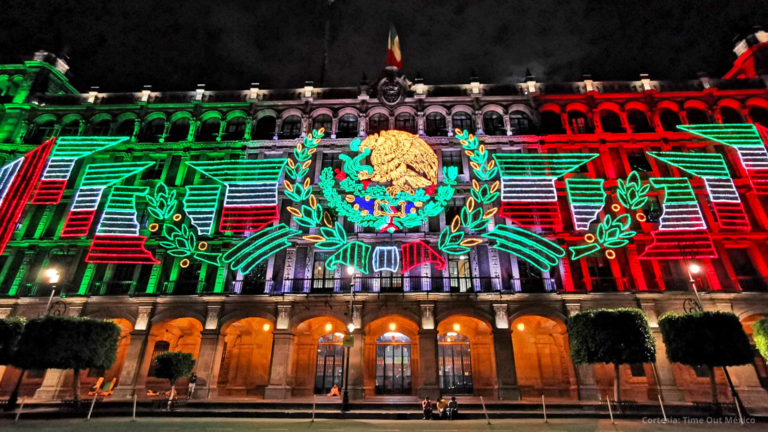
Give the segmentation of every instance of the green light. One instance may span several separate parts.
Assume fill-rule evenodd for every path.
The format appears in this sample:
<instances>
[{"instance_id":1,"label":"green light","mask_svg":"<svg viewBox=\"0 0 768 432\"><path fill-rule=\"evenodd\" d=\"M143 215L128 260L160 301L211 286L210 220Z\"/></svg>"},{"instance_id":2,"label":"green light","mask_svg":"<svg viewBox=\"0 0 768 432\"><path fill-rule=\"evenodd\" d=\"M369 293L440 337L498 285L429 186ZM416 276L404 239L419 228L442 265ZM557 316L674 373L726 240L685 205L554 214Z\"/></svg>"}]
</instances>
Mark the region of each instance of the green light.
<instances>
[{"instance_id":1,"label":"green light","mask_svg":"<svg viewBox=\"0 0 768 432\"><path fill-rule=\"evenodd\" d=\"M588 229L591 222L597 219L599 213L603 208L605 204L606 193L603 188L604 180L600 179L570 178L566 180L566 187L570 202L576 230L584 230Z\"/></svg>"},{"instance_id":2,"label":"green light","mask_svg":"<svg viewBox=\"0 0 768 432\"><path fill-rule=\"evenodd\" d=\"M339 263L340 264L355 268L364 274L368 274L368 262L372 246L358 241L354 241L347 244L336 252L326 261L325 265L326 269L333 271Z\"/></svg>"},{"instance_id":3,"label":"green light","mask_svg":"<svg viewBox=\"0 0 768 432\"><path fill-rule=\"evenodd\" d=\"M248 274L255 266L275 253L290 246L288 238L301 233L299 230L290 229L286 224L279 224L277 226L262 230L254 234L228 251L223 256L223 261L230 263L230 268L235 271L239 271L243 274Z\"/></svg>"},{"instance_id":4,"label":"green light","mask_svg":"<svg viewBox=\"0 0 768 432\"><path fill-rule=\"evenodd\" d=\"M715 153L693 153L671 152L646 152L651 156L678 168L695 176L706 178L731 178L724 159L722 155Z\"/></svg>"},{"instance_id":5,"label":"green light","mask_svg":"<svg viewBox=\"0 0 768 432\"><path fill-rule=\"evenodd\" d=\"M174 214L177 206L176 197L176 191L172 191L169 193L168 189L164 183L158 183L155 188L154 196L146 196L146 199L149 205L147 209L150 214L161 221L171 218Z\"/></svg>"},{"instance_id":6,"label":"green light","mask_svg":"<svg viewBox=\"0 0 768 432\"><path fill-rule=\"evenodd\" d=\"M639 175L636 171L632 171L625 182L619 179L617 183L618 187L617 192L617 196L621 204L628 210L635 210L643 207L648 200L646 196L650 189L650 185L642 186L642 185Z\"/></svg>"},{"instance_id":7,"label":"green light","mask_svg":"<svg viewBox=\"0 0 768 432\"><path fill-rule=\"evenodd\" d=\"M764 146L761 138L759 132L753 124L702 124L700 125L678 125L677 128L695 135L727 145L736 147L745 146Z\"/></svg>"},{"instance_id":8,"label":"green light","mask_svg":"<svg viewBox=\"0 0 768 432\"><path fill-rule=\"evenodd\" d=\"M502 178L515 177L541 177L558 178L565 174L575 170L580 166L587 163L599 156L599 154L577 153L535 154L521 154L499 153L492 156L497 162L500 169Z\"/></svg>"},{"instance_id":9,"label":"green light","mask_svg":"<svg viewBox=\"0 0 768 432\"><path fill-rule=\"evenodd\" d=\"M91 164L86 167L86 171L81 181L80 188L105 188L122 180L130 176L138 173L150 166L154 165L154 162L149 161L147 162L121 162L98 164Z\"/></svg>"},{"instance_id":10,"label":"green light","mask_svg":"<svg viewBox=\"0 0 768 432\"><path fill-rule=\"evenodd\" d=\"M623 214L613 219L611 215L606 215L604 220L597 228L596 242L590 244L578 246L574 246L570 248L572 254L571 259L575 260L591 254L598 251L602 248L613 249L624 247L629 243L629 239L634 237L637 233L634 231L630 230L631 219L629 214Z\"/></svg>"},{"instance_id":11,"label":"green light","mask_svg":"<svg viewBox=\"0 0 768 432\"><path fill-rule=\"evenodd\" d=\"M548 271L559 263L559 258L565 257L565 252L559 245L536 234L518 227L503 225L499 225L492 231L481 236L497 241L496 248L512 254L524 260L543 271Z\"/></svg>"},{"instance_id":12,"label":"green light","mask_svg":"<svg viewBox=\"0 0 768 432\"><path fill-rule=\"evenodd\" d=\"M187 192L183 200L184 210L191 220L191 224L196 227L198 235L202 235L209 236L213 234L213 227L215 216L219 206L219 197L221 192L222 186L218 185L201 185L199 186L186 186Z\"/></svg>"}]
</instances>

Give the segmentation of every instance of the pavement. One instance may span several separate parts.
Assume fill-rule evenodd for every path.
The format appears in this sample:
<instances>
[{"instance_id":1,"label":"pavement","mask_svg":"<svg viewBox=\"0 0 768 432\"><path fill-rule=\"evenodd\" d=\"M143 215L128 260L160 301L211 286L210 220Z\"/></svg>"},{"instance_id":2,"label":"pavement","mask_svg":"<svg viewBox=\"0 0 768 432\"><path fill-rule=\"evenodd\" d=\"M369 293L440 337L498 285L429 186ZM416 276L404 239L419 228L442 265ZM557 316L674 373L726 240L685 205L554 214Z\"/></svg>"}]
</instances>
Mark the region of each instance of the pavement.
<instances>
[{"instance_id":1,"label":"pavement","mask_svg":"<svg viewBox=\"0 0 768 432\"><path fill-rule=\"evenodd\" d=\"M438 431L442 432L487 431L510 432L514 431L537 432L575 432L608 431L614 432L673 431L721 431L768 430L768 423L750 422L743 426L738 424L738 419L728 418L704 418L700 419L670 418L670 423L664 424L658 418L646 419L618 420L613 425L609 419L552 419L545 423L540 419L514 419L492 420L491 426L484 420L437 421L409 420L392 421L318 420L313 423L308 420L290 420L256 419L250 420L219 418L193 419L174 418L154 419L139 419L134 423L128 418L99 418L88 421L84 419L50 420L38 420L22 417L18 424L10 420L0 420L0 429L9 432L200 432L278 432L300 431L321 432L349 432L368 431L387 432Z\"/></svg>"}]
</instances>

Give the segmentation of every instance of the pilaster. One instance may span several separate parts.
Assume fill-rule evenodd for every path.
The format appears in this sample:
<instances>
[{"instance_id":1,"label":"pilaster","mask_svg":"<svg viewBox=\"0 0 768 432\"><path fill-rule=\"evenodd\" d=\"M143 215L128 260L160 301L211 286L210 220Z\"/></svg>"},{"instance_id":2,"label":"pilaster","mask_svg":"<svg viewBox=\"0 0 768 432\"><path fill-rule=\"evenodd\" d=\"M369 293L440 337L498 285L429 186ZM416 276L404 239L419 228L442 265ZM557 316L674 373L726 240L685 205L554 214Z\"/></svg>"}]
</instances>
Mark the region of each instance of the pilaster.
<instances>
[{"instance_id":1,"label":"pilaster","mask_svg":"<svg viewBox=\"0 0 768 432\"><path fill-rule=\"evenodd\" d=\"M420 368L421 386L418 390L418 397L421 399L428 397L433 400L438 400L440 396L440 392L438 378L438 359L437 330L424 329L419 331L419 344Z\"/></svg>"},{"instance_id":2,"label":"pilaster","mask_svg":"<svg viewBox=\"0 0 768 432\"><path fill-rule=\"evenodd\" d=\"M270 366L269 384L265 391L264 400L283 400L288 399L291 395L291 376L290 371L294 358L294 336L290 330L275 330L273 338L272 360Z\"/></svg>"},{"instance_id":3,"label":"pilaster","mask_svg":"<svg viewBox=\"0 0 768 432\"><path fill-rule=\"evenodd\" d=\"M497 329L493 330L493 340L496 364L498 387L498 400L521 400L521 394L517 379L515 363L514 349L512 339L512 331L507 328Z\"/></svg>"}]
</instances>

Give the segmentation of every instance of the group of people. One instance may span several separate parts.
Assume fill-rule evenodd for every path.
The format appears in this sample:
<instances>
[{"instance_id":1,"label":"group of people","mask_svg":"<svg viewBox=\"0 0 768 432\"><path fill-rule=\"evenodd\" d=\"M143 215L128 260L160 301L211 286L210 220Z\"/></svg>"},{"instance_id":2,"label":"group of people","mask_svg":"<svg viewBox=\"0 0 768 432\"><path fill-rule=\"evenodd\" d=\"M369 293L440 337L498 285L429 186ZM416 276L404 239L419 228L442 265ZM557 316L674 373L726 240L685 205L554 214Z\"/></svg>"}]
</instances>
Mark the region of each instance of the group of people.
<instances>
[{"instance_id":1,"label":"group of people","mask_svg":"<svg viewBox=\"0 0 768 432\"><path fill-rule=\"evenodd\" d=\"M455 397L451 397L451 401L446 403L445 399L440 399L437 404L438 418L453 420L458 417L458 404ZM432 403L427 396L422 403L422 406L424 415L423 420L430 420L434 419L432 407Z\"/></svg>"}]
</instances>

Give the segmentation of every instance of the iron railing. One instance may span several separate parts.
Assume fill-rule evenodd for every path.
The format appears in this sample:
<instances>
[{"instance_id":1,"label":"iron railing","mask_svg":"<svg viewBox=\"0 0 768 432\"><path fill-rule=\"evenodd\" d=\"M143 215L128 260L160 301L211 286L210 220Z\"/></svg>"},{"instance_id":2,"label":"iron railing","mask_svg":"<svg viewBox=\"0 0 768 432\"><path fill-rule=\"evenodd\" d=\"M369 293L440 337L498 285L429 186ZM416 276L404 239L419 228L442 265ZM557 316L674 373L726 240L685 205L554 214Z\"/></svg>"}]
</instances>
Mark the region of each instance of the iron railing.
<instances>
[{"instance_id":1,"label":"iron railing","mask_svg":"<svg viewBox=\"0 0 768 432\"><path fill-rule=\"evenodd\" d=\"M628 278L602 277L590 277L589 279L591 286L591 292L618 292L621 286L622 290L631 290L631 287L628 282Z\"/></svg>"},{"instance_id":2,"label":"iron railing","mask_svg":"<svg viewBox=\"0 0 768 432\"><path fill-rule=\"evenodd\" d=\"M511 280L514 291L524 293L545 293L556 292L557 288L555 279L549 278L513 278Z\"/></svg>"},{"instance_id":3,"label":"iron railing","mask_svg":"<svg viewBox=\"0 0 768 432\"><path fill-rule=\"evenodd\" d=\"M136 281L104 281L95 283L92 288L88 290L88 295L95 296L109 296L132 295L135 291L136 285Z\"/></svg>"},{"instance_id":4,"label":"iron railing","mask_svg":"<svg viewBox=\"0 0 768 432\"><path fill-rule=\"evenodd\" d=\"M205 293L205 282L197 280L178 280L174 281L169 281L164 284L161 295L199 295Z\"/></svg>"},{"instance_id":5,"label":"iron railing","mask_svg":"<svg viewBox=\"0 0 768 432\"><path fill-rule=\"evenodd\" d=\"M273 281L269 280L241 280L239 281L232 281L230 285L229 290L226 294L239 295L261 295L268 294L272 291Z\"/></svg>"},{"instance_id":6,"label":"iron railing","mask_svg":"<svg viewBox=\"0 0 768 432\"><path fill-rule=\"evenodd\" d=\"M430 291L436 292L468 293L501 291L501 286L496 278L488 277L467 278L461 277L427 277L394 275L392 276L375 276L336 278L300 278L286 279L281 286L273 285L271 293L275 295L286 294L332 294L356 292L363 293L377 293L382 294Z\"/></svg>"}]
</instances>

